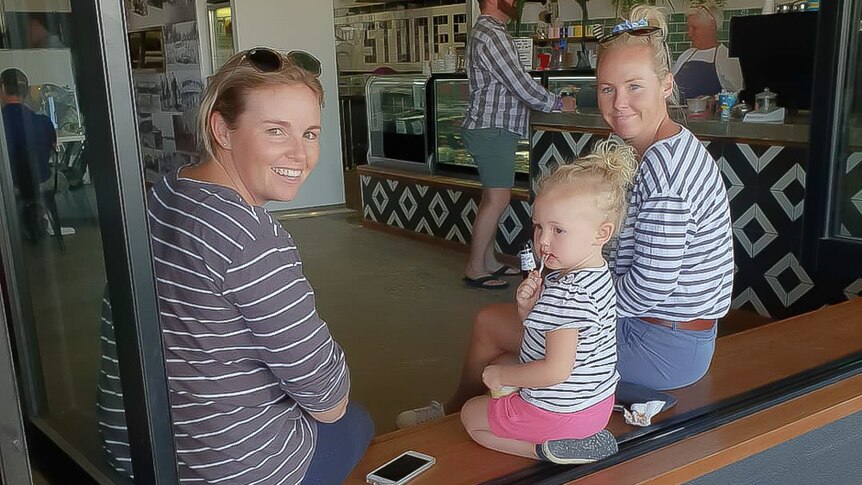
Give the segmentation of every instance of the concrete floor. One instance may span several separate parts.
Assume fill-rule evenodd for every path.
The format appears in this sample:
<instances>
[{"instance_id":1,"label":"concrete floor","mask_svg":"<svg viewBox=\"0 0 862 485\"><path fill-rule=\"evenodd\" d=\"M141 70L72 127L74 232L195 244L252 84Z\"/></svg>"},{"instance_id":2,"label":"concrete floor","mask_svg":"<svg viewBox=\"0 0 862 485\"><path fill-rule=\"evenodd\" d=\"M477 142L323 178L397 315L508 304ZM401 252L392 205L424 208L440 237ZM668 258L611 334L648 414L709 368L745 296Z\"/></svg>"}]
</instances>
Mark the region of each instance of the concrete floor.
<instances>
[{"instance_id":1,"label":"concrete floor","mask_svg":"<svg viewBox=\"0 0 862 485\"><path fill-rule=\"evenodd\" d=\"M342 214L282 221L300 247L306 274L316 290L319 311L346 352L352 375L352 399L367 407L381 434L395 429L395 415L401 410L423 404L432 399L445 400L456 386L473 314L485 304L511 300L514 290L494 291L467 289L460 280L465 254L437 246L362 228L357 212ZM26 248L25 259L48 406L46 422L89 461L106 473L96 422L96 395L100 354L99 313L102 289L105 279L100 233L93 219L74 218L63 222L76 228L77 234L65 238L67 249L61 254L53 238Z\"/></svg>"},{"instance_id":2,"label":"concrete floor","mask_svg":"<svg viewBox=\"0 0 862 485\"><path fill-rule=\"evenodd\" d=\"M479 290L466 288L460 280L466 254L409 239L362 228L355 214L286 221L284 225L294 237L301 251L305 270L315 289L320 313L345 351L352 374L353 399L367 407L381 433L395 429L394 419L399 411L427 403L431 399L445 400L455 388L469 336L471 319L477 310L490 303L512 301L514 290Z\"/></svg>"}]
</instances>

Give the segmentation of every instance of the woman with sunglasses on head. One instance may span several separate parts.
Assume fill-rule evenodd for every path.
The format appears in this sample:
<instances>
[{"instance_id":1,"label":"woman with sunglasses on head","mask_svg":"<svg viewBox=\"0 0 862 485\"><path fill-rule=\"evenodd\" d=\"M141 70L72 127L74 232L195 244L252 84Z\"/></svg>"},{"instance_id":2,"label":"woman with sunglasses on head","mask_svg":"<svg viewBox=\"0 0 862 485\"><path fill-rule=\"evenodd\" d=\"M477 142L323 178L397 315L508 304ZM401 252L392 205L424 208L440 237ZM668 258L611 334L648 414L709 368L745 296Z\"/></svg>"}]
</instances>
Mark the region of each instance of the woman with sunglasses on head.
<instances>
[{"instance_id":1,"label":"woman with sunglasses on head","mask_svg":"<svg viewBox=\"0 0 862 485\"><path fill-rule=\"evenodd\" d=\"M306 52L283 54L262 47L235 55L211 78L199 110L198 135L202 145L202 163L170 173L150 192L148 206L173 421L181 480L253 484L341 483L362 456L373 434L373 425L364 409L348 402L350 380L343 350L331 337L325 322L317 314L313 289L303 273L300 257L292 238L262 206L265 202L292 200L319 160L323 96L319 62Z\"/></svg>"},{"instance_id":2,"label":"woman with sunglasses on head","mask_svg":"<svg viewBox=\"0 0 862 485\"><path fill-rule=\"evenodd\" d=\"M599 44L597 69L598 103L602 116L613 132L634 147L639 157L638 169L619 239L608 260L614 274L617 297L617 369L621 378L616 395L619 402L622 390L640 397L654 390L667 390L688 386L706 375L714 349L717 319L725 315L730 308L733 277L733 261L730 211L725 188L716 163L697 138L669 117L668 104L674 97L674 84L666 38L667 27L664 15L655 7L635 6L630 19L619 25ZM422 422L437 419L445 412L458 412L468 399L486 392L482 375L490 363L505 354L518 352L524 335L523 324L515 304L498 304L481 309L475 320L459 387L450 401L444 405L434 402L430 406L404 412L398 419L402 422ZM547 459L565 463L577 459L591 444L580 440L563 440L545 447Z\"/></svg>"}]
</instances>

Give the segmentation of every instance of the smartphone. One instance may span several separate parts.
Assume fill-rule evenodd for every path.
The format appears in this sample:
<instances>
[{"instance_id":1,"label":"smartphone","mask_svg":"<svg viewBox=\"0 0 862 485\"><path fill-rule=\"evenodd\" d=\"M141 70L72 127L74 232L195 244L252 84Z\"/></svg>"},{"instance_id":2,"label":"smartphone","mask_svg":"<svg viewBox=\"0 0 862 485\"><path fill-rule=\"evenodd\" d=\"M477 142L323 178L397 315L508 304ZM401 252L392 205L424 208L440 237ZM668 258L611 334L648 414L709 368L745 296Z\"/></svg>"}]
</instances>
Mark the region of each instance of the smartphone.
<instances>
[{"instance_id":1,"label":"smartphone","mask_svg":"<svg viewBox=\"0 0 862 485\"><path fill-rule=\"evenodd\" d=\"M430 456L414 451L406 451L399 456L371 472L367 475L366 479L367 483L375 485L400 485L408 482L435 464L436 459Z\"/></svg>"}]
</instances>

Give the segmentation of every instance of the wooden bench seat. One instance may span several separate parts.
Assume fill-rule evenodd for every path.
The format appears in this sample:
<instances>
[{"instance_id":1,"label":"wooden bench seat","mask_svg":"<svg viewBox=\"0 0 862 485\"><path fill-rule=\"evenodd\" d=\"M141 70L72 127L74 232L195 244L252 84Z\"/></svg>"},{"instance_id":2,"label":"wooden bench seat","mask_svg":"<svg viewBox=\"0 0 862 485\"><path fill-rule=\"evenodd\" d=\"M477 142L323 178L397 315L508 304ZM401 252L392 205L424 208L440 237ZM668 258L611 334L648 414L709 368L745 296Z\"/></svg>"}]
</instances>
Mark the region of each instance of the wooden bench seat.
<instances>
[{"instance_id":1,"label":"wooden bench seat","mask_svg":"<svg viewBox=\"0 0 862 485\"><path fill-rule=\"evenodd\" d=\"M658 422L707 406L862 351L862 298L777 322L717 339L714 359L708 374L696 384L672 392L679 400L677 407L655 418ZM464 430L456 414L434 423L376 437L366 455L346 482L353 484L364 483L369 472L404 451L411 449L437 457L437 464L411 483L422 484L474 484L509 474L531 465L533 461L491 451L474 443ZM614 414L608 428L619 438L639 429L625 424L619 412Z\"/></svg>"}]
</instances>

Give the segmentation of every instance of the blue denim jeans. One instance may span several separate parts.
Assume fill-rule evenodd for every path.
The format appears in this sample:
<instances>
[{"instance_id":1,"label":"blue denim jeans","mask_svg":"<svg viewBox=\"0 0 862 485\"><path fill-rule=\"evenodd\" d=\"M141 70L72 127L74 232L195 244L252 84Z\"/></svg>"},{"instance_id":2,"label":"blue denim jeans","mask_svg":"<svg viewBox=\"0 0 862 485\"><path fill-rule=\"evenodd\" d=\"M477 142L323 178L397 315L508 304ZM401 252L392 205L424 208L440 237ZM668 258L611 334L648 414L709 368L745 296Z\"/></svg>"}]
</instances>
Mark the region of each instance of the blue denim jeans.
<instances>
[{"instance_id":1,"label":"blue denim jeans","mask_svg":"<svg viewBox=\"0 0 862 485\"><path fill-rule=\"evenodd\" d=\"M683 330L648 323L636 318L623 317L617 320L617 340L618 360L617 367L623 382L628 382L656 390L669 390L687 386L697 381L707 373L714 352L717 324L712 329L703 331Z\"/></svg>"},{"instance_id":2,"label":"blue denim jeans","mask_svg":"<svg viewBox=\"0 0 862 485\"><path fill-rule=\"evenodd\" d=\"M362 458L369 444L375 433L373 422L365 409L357 404L349 403L345 415L339 420L332 424L317 423L318 432L315 450L310 465L302 482L303 485L327 485L343 483L352 470Z\"/></svg>"}]
</instances>

